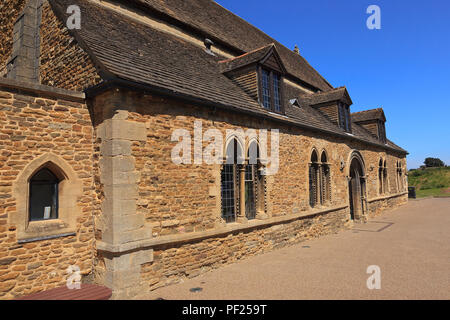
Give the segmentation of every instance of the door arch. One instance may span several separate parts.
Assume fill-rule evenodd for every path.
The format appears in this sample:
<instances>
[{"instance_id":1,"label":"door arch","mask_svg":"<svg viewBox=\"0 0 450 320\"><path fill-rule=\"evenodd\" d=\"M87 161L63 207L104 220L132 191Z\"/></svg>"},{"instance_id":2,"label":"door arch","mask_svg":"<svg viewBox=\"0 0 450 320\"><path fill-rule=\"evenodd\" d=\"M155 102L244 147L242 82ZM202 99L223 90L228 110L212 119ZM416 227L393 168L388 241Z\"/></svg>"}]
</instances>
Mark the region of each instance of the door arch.
<instances>
[{"instance_id":1,"label":"door arch","mask_svg":"<svg viewBox=\"0 0 450 320\"><path fill-rule=\"evenodd\" d=\"M358 220L362 219L365 215L367 207L366 198L366 184L365 167L363 159L359 152L354 151L350 157L349 166L348 178L349 198L350 214L352 220Z\"/></svg>"}]
</instances>

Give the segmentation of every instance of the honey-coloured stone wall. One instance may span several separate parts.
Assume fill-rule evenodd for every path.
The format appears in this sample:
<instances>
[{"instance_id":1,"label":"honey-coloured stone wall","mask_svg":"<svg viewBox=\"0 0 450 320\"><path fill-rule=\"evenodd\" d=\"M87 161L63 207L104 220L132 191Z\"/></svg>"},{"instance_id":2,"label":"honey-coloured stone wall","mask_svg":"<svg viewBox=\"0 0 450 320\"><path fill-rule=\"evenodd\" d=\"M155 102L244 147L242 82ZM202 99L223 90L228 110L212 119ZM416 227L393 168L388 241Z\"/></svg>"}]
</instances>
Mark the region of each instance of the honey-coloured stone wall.
<instances>
[{"instance_id":1,"label":"honey-coloured stone wall","mask_svg":"<svg viewBox=\"0 0 450 320\"><path fill-rule=\"evenodd\" d=\"M115 257L152 250L152 257L146 255L150 261L141 264L141 280L139 284L141 292L180 281L186 277L191 277L220 266L256 254L325 234L336 232L352 225L349 209L348 181L350 156L355 152L361 154L365 166L367 204L366 217L378 214L381 210L399 205L406 201L406 194L391 187L388 193L379 195L378 166L380 157L387 159L389 182L395 185L395 169L391 166L404 155L357 141L327 135L222 110L209 110L205 107L186 104L176 100L139 93L124 89L106 91L96 97L93 107L97 131L110 122L127 121L124 127L116 126L117 135L134 122L140 137L126 143L126 152L122 144L115 149L133 165L129 169L138 188L133 195L133 214L145 219L136 226L151 231L151 238L143 240L140 233L118 245L104 239L96 263L99 274L108 274L107 262ZM194 123L202 123L202 132L214 128L221 132L225 142L227 129L279 129L279 169L277 173L266 178L265 189L266 214L265 218L227 224L221 217L220 178L220 165L194 162ZM308 170L312 149L326 153L331 173L331 202L310 208L309 201ZM192 164L177 164L172 161L171 153L178 141L172 141L172 133L178 129L187 130L191 136ZM136 292L129 289L114 297L132 297ZM105 160L105 155L100 154L100 164ZM127 274L122 274L119 279L127 279ZM209 142L203 141L203 149ZM98 142L104 144L104 138Z\"/></svg>"},{"instance_id":2,"label":"honey-coloured stone wall","mask_svg":"<svg viewBox=\"0 0 450 320\"><path fill-rule=\"evenodd\" d=\"M0 299L8 299L56 287L65 284L68 276L66 270L70 265L78 266L83 276L91 274L94 251L94 231L93 216L99 209L93 187L93 130L88 109L82 101L67 100L63 98L51 97L21 89L4 88L0 82ZM46 164L65 176L66 183L61 197L69 200L60 204L59 220L28 223L26 202L28 191L27 176Z\"/></svg>"}]
</instances>

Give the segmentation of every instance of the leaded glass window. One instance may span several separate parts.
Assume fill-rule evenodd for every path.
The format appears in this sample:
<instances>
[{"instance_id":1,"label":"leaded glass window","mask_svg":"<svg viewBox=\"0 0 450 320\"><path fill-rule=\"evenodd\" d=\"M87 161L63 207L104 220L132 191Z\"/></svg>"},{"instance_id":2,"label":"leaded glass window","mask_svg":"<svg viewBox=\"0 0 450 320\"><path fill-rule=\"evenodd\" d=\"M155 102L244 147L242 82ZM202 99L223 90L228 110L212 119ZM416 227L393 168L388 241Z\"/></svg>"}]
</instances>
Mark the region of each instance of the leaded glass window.
<instances>
[{"instance_id":1,"label":"leaded glass window","mask_svg":"<svg viewBox=\"0 0 450 320\"><path fill-rule=\"evenodd\" d=\"M383 161L384 160L380 159L379 164L379 194L383 194L384 192L384 181L383 183L384 173Z\"/></svg>"},{"instance_id":2,"label":"leaded glass window","mask_svg":"<svg viewBox=\"0 0 450 320\"><path fill-rule=\"evenodd\" d=\"M245 176L245 199L246 209L245 214L248 219L254 219L256 216L256 175L257 165L248 164L250 165L246 165Z\"/></svg>"},{"instance_id":3,"label":"leaded glass window","mask_svg":"<svg viewBox=\"0 0 450 320\"><path fill-rule=\"evenodd\" d=\"M283 113L282 86L282 78L280 74L262 67L260 69L260 101L264 108L279 113Z\"/></svg>"},{"instance_id":4,"label":"leaded glass window","mask_svg":"<svg viewBox=\"0 0 450 320\"><path fill-rule=\"evenodd\" d=\"M313 207L316 205L317 201L317 184L316 169L316 165L312 164L311 164L309 168L309 190L310 206Z\"/></svg>"},{"instance_id":5,"label":"leaded glass window","mask_svg":"<svg viewBox=\"0 0 450 320\"><path fill-rule=\"evenodd\" d=\"M280 76L276 74L273 74L273 80L274 98L274 110L277 112L281 112L281 103L280 84Z\"/></svg>"},{"instance_id":6,"label":"leaded glass window","mask_svg":"<svg viewBox=\"0 0 450 320\"><path fill-rule=\"evenodd\" d=\"M317 153L314 149L311 156L311 160L309 168L309 188L310 202L310 206L313 207L320 201L320 190L318 187L319 174L318 157Z\"/></svg>"},{"instance_id":7,"label":"leaded glass window","mask_svg":"<svg viewBox=\"0 0 450 320\"><path fill-rule=\"evenodd\" d=\"M264 69L262 69L262 92L263 104L265 108L270 109L271 109L271 104L270 85L270 75L268 71Z\"/></svg>"},{"instance_id":8,"label":"leaded glass window","mask_svg":"<svg viewBox=\"0 0 450 320\"><path fill-rule=\"evenodd\" d=\"M236 213L236 204L235 197L236 199L235 190L236 180L238 177L236 170L236 166L233 164L224 164L221 171L221 191L222 211L222 215L223 219L227 222L235 222Z\"/></svg>"}]
</instances>

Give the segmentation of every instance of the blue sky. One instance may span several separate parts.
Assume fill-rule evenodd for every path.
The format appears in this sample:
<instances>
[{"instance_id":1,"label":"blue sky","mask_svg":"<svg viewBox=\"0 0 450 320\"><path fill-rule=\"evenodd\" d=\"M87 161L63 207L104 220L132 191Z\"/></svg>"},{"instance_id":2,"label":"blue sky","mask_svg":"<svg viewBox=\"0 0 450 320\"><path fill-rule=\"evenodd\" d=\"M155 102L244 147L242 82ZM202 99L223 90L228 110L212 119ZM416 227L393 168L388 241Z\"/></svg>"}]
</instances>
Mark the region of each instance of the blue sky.
<instances>
[{"instance_id":1,"label":"blue sky","mask_svg":"<svg viewBox=\"0 0 450 320\"><path fill-rule=\"evenodd\" d=\"M413 1L409 0L368 1L360 0L317 0L313 1L295 0L280 0L276 1L260 0L217 0L218 3L251 23L289 48L293 48L297 44L303 57L335 87L345 85L353 101L352 112L379 107L383 108L387 118L386 127L388 138L409 151L408 160L408 168L415 168L421 165L426 157L438 157L450 166L450 0ZM381 30L369 30L366 26L366 21L369 16L365 10L372 4L380 6L381 12Z\"/></svg>"}]
</instances>

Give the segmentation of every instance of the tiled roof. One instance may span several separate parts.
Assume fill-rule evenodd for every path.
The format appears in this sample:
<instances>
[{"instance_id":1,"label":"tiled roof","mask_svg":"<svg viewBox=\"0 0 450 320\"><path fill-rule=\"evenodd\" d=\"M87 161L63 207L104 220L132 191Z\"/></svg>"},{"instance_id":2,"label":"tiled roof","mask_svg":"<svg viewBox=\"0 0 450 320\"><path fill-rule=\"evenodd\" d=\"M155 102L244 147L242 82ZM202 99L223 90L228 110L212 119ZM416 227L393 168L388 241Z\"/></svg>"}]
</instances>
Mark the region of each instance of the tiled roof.
<instances>
[{"instance_id":1,"label":"tiled roof","mask_svg":"<svg viewBox=\"0 0 450 320\"><path fill-rule=\"evenodd\" d=\"M388 140L386 144L383 144L366 129L352 120L352 133L350 134L334 124L319 111L313 107L306 103L308 95L306 95L300 90L290 86L288 86L285 91L286 99L286 115L302 123L307 123L312 126L331 132L337 133L343 136L356 138L369 143L392 148L402 152L407 152L407 151ZM298 99L300 102L300 107L291 105L289 100L294 98ZM347 92L344 87L335 89L341 92ZM334 97L333 98L327 101L332 101Z\"/></svg>"},{"instance_id":2,"label":"tiled roof","mask_svg":"<svg viewBox=\"0 0 450 320\"><path fill-rule=\"evenodd\" d=\"M133 2L147 5L151 9L177 20L203 32L215 41L220 41L239 50L243 53L249 52L266 45L274 43L288 73L297 78L323 91L333 88L304 58L297 54L246 21L224 8L214 1L210 0L129 0Z\"/></svg>"},{"instance_id":3,"label":"tiled roof","mask_svg":"<svg viewBox=\"0 0 450 320\"><path fill-rule=\"evenodd\" d=\"M157 30L147 26L143 26L113 11L85 0L55 0L63 8L71 4L76 4L81 8L82 28L76 31L90 51L108 71L119 78L151 85L182 94L190 95L200 98L234 107L254 109L260 109L259 105L226 77L220 73L217 58L210 55L200 48L182 39Z\"/></svg>"},{"instance_id":4,"label":"tiled roof","mask_svg":"<svg viewBox=\"0 0 450 320\"><path fill-rule=\"evenodd\" d=\"M353 103L345 87L340 87L325 92L321 92L306 96L304 96L301 100L305 103L311 105L315 105L327 102L334 101L342 101L350 105Z\"/></svg>"},{"instance_id":5,"label":"tiled roof","mask_svg":"<svg viewBox=\"0 0 450 320\"><path fill-rule=\"evenodd\" d=\"M312 129L349 137L342 129L332 123L318 111L308 105L299 107L290 105L289 99L304 97L304 92L291 86L286 86L284 100L286 115L275 114L265 109L221 72L220 58L209 54L203 48L183 39L142 24L102 6L86 0L52 0L52 5L56 5L56 12L62 21L68 19L63 8L76 3L80 8L83 19L81 29L71 31L77 40L91 56L106 80L119 79L145 86L150 89L176 95L183 98L204 102L209 105L221 106ZM370 135L356 132L354 138L385 147ZM265 54L264 48L270 50L271 44L260 50L256 50L255 54ZM332 95L343 90L338 88L329 94ZM403 149L392 147L397 150Z\"/></svg>"},{"instance_id":6,"label":"tiled roof","mask_svg":"<svg viewBox=\"0 0 450 320\"><path fill-rule=\"evenodd\" d=\"M367 121L372 120L379 120L386 121L386 120L383 109L381 108L376 108L378 109L373 109L357 112L351 114L352 120L352 121L359 122Z\"/></svg>"},{"instance_id":7,"label":"tiled roof","mask_svg":"<svg viewBox=\"0 0 450 320\"><path fill-rule=\"evenodd\" d=\"M275 47L274 44L269 44L269 45L259 48L239 56L232 58L220 61L219 62L222 71L225 72L233 70L250 64L261 60Z\"/></svg>"}]
</instances>

